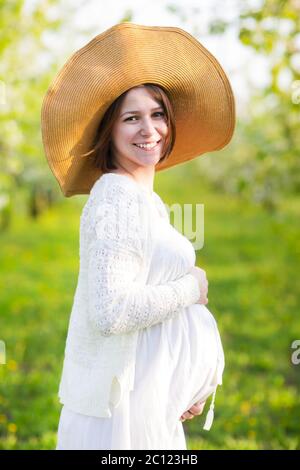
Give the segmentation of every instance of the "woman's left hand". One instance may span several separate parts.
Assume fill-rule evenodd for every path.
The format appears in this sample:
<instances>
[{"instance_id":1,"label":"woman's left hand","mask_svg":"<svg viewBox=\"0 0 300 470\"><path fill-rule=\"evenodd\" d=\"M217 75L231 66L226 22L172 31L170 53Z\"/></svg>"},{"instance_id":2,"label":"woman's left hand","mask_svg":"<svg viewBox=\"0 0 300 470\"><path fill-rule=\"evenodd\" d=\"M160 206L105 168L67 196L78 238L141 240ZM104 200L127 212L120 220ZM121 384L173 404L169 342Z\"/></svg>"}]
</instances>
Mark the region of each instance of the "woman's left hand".
<instances>
[{"instance_id":1,"label":"woman's left hand","mask_svg":"<svg viewBox=\"0 0 300 470\"><path fill-rule=\"evenodd\" d=\"M198 415L201 415L203 411L206 401L202 402L198 401L188 410L183 413L180 418L180 421L184 422L186 418L187 419L191 419Z\"/></svg>"}]
</instances>

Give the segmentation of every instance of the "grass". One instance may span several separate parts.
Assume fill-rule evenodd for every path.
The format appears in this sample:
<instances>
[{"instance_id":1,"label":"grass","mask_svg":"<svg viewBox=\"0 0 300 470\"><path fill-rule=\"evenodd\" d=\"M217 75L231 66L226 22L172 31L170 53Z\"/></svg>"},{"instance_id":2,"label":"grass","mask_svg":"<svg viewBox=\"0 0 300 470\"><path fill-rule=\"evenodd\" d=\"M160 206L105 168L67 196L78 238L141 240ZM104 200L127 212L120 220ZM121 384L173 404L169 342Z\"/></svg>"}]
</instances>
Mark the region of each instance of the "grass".
<instances>
[{"instance_id":1,"label":"grass","mask_svg":"<svg viewBox=\"0 0 300 470\"><path fill-rule=\"evenodd\" d=\"M277 214L269 215L258 206L217 192L208 186L188 163L184 169L179 167L157 175L154 188L166 203L203 203L205 213L205 239L203 248L197 252L197 265L206 270L209 282L208 307L217 320L222 338L226 361L223 383L216 395L215 420L210 432L202 430L208 404L202 416L184 423L189 449L300 449L300 367L291 363L291 343L300 336L298 268L300 259L299 230L300 201L296 198L283 201ZM0 321L0 338L6 343L7 363L0 366L0 449L55 449L60 407L57 395L69 317L77 280L79 248L78 230L80 210L87 197L79 197L62 200L58 207L45 212L36 222L30 222L23 214L15 215L10 231L1 234L0 271L1 278Z\"/></svg>"}]
</instances>

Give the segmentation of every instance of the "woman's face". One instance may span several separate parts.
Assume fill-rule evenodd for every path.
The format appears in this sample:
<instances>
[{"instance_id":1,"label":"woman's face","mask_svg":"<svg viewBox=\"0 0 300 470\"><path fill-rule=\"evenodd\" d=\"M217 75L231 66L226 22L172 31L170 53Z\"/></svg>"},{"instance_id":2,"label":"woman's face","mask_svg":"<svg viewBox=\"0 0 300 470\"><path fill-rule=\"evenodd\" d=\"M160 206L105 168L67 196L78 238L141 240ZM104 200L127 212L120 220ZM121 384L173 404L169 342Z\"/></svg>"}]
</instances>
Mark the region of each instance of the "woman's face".
<instances>
[{"instance_id":1,"label":"woman's face","mask_svg":"<svg viewBox=\"0 0 300 470\"><path fill-rule=\"evenodd\" d=\"M134 88L128 91L122 104L118 118L112 130L112 147L116 164L124 167L141 166L145 167L154 166L158 163L162 155L163 144L168 132L165 114L162 107L155 101L144 87L142 88ZM153 148L148 149L139 148L136 144L149 143L156 144Z\"/></svg>"}]
</instances>

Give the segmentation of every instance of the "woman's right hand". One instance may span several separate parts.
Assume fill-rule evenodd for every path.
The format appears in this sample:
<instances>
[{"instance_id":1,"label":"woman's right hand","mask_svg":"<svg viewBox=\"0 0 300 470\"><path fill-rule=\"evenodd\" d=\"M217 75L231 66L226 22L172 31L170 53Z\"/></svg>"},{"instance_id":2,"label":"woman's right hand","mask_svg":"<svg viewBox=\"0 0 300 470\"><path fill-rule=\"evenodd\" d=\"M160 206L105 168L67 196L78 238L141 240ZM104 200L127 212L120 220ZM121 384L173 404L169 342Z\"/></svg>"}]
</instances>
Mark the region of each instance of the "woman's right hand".
<instances>
[{"instance_id":1,"label":"woman's right hand","mask_svg":"<svg viewBox=\"0 0 300 470\"><path fill-rule=\"evenodd\" d=\"M199 284L200 290L200 297L198 301L196 303L207 305L208 301L207 295L208 291L208 282L206 276L206 272L202 269L196 266L194 266L190 269L189 273L190 273L195 276Z\"/></svg>"}]
</instances>

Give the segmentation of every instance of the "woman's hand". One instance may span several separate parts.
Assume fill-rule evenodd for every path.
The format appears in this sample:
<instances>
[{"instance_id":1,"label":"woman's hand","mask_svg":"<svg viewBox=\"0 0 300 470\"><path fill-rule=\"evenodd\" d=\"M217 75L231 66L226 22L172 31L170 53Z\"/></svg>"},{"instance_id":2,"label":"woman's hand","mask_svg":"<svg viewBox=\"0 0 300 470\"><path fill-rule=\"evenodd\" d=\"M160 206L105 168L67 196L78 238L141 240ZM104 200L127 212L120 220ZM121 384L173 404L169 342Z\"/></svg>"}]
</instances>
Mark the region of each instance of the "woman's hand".
<instances>
[{"instance_id":1,"label":"woman's hand","mask_svg":"<svg viewBox=\"0 0 300 470\"><path fill-rule=\"evenodd\" d=\"M198 401L188 410L183 413L180 418L180 421L184 422L186 418L187 419L193 419L195 416L200 415L202 414L206 401L202 402Z\"/></svg>"},{"instance_id":2,"label":"woman's hand","mask_svg":"<svg viewBox=\"0 0 300 470\"><path fill-rule=\"evenodd\" d=\"M189 273L193 274L196 278L199 284L200 290L200 297L198 301L195 303L203 304L207 304L208 302L207 294L208 290L208 282L206 276L206 272L202 269L196 266L194 266L190 269Z\"/></svg>"}]
</instances>

